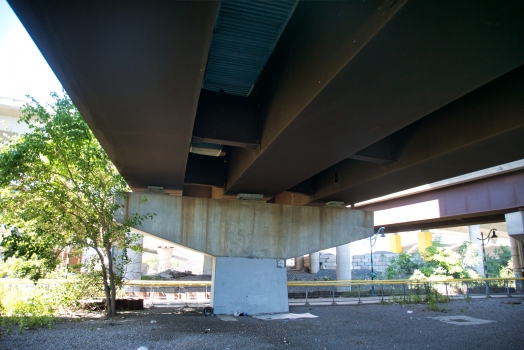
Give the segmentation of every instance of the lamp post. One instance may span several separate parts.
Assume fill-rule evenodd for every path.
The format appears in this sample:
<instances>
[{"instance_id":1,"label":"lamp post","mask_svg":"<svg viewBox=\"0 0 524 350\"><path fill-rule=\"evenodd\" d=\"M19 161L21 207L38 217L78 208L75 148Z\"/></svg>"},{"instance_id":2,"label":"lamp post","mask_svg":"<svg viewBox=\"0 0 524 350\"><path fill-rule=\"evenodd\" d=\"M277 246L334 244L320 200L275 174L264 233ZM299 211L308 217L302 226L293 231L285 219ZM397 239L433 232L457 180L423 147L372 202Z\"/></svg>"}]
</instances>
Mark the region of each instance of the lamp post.
<instances>
[{"instance_id":1,"label":"lamp post","mask_svg":"<svg viewBox=\"0 0 524 350\"><path fill-rule=\"evenodd\" d=\"M385 227L380 227L377 231L373 236L369 237L370 245L370 254L371 274L371 279L373 282L375 275L374 271L373 256L373 249L372 249L375 244L378 237L385 237L384 230L385 232ZM371 294L374 295L374 286L372 283L372 287Z\"/></svg>"},{"instance_id":2,"label":"lamp post","mask_svg":"<svg viewBox=\"0 0 524 350\"><path fill-rule=\"evenodd\" d=\"M485 237L483 232L481 232L481 238L476 238L481 241L482 245L483 259L484 270L485 278L488 278L488 276L486 264L486 259L485 246L489 244L490 239L495 243L498 237L496 234L496 229L491 229ZM486 295L489 295L489 284L486 280Z\"/></svg>"}]
</instances>

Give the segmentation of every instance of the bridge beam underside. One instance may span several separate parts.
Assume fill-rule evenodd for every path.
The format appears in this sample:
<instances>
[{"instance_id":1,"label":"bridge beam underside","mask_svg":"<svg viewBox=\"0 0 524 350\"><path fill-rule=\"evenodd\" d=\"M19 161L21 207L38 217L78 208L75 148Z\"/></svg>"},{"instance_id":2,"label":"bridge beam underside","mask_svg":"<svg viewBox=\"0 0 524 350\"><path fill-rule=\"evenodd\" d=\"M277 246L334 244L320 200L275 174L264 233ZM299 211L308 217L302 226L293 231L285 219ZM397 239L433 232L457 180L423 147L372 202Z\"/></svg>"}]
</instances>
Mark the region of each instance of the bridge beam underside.
<instances>
[{"instance_id":1,"label":"bridge beam underside","mask_svg":"<svg viewBox=\"0 0 524 350\"><path fill-rule=\"evenodd\" d=\"M385 201L374 203L360 207L360 209L375 211L375 226L384 226L391 232L399 232L424 229L448 227L504 221L504 215L515 211L524 206L524 169L456 185L428 191Z\"/></svg>"}]
</instances>

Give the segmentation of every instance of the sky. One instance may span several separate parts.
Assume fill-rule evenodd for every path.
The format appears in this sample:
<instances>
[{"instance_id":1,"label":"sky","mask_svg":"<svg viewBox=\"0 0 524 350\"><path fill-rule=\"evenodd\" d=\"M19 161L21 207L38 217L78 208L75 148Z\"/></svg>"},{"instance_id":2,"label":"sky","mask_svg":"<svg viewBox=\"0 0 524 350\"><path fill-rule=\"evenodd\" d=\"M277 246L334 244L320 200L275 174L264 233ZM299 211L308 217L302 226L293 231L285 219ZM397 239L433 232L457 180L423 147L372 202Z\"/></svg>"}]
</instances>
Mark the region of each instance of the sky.
<instances>
[{"instance_id":1,"label":"sky","mask_svg":"<svg viewBox=\"0 0 524 350\"><path fill-rule=\"evenodd\" d=\"M26 95L30 95L42 104L51 103L53 100L50 96L51 91L62 92L62 86L19 20L11 9L6 0L0 0L0 97L4 103L4 98L12 99L27 100Z\"/></svg>"}]
</instances>

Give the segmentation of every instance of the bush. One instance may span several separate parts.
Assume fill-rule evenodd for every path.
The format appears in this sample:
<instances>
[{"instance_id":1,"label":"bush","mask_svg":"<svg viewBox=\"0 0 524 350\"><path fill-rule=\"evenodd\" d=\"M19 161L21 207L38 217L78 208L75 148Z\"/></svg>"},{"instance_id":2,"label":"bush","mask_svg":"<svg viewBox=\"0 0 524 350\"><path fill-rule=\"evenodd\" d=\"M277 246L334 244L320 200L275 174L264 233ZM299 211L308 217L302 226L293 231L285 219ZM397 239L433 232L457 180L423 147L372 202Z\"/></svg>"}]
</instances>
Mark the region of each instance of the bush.
<instances>
[{"instance_id":1,"label":"bush","mask_svg":"<svg viewBox=\"0 0 524 350\"><path fill-rule=\"evenodd\" d=\"M1 325L7 328L7 332L11 331L12 326L18 325L18 330L20 334L26 329L36 327L51 327L54 323L54 317L56 310L56 304L52 293L39 287L31 288L12 288L8 289L4 286L0 286L0 303L2 307L0 313Z\"/></svg>"},{"instance_id":2,"label":"bush","mask_svg":"<svg viewBox=\"0 0 524 350\"><path fill-rule=\"evenodd\" d=\"M412 275L415 271L421 267L420 257L407 253L402 253L395 257L391 258L389 261L389 265L386 270L385 273L387 279L403 279L407 278Z\"/></svg>"}]
</instances>

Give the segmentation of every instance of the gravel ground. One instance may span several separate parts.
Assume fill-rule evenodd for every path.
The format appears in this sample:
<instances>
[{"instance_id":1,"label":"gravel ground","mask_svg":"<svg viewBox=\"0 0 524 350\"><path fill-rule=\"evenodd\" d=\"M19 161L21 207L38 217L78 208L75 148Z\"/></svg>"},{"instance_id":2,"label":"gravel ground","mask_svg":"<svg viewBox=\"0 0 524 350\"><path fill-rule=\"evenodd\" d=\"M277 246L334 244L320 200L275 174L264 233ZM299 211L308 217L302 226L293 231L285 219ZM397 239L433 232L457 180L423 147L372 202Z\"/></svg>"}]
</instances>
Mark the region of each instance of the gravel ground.
<instances>
[{"instance_id":1,"label":"gravel ground","mask_svg":"<svg viewBox=\"0 0 524 350\"><path fill-rule=\"evenodd\" d=\"M28 330L21 334L14 332L0 338L0 349L136 349L143 345L149 349L290 349L458 349L523 349L524 304L507 304L523 301L520 297L506 298L474 299L469 302L462 300L440 305L446 312L428 311L426 305L384 305L374 304L339 306L291 306L290 313L311 313L319 318L279 321L263 321L250 317L236 317L237 322L222 321L217 317L203 317L200 308L155 308L137 312L126 312L109 321L92 316L73 319L64 318L51 329L38 329ZM432 317L457 316L493 321L493 323L474 325L459 321L455 324L448 324Z\"/></svg>"}]
</instances>

